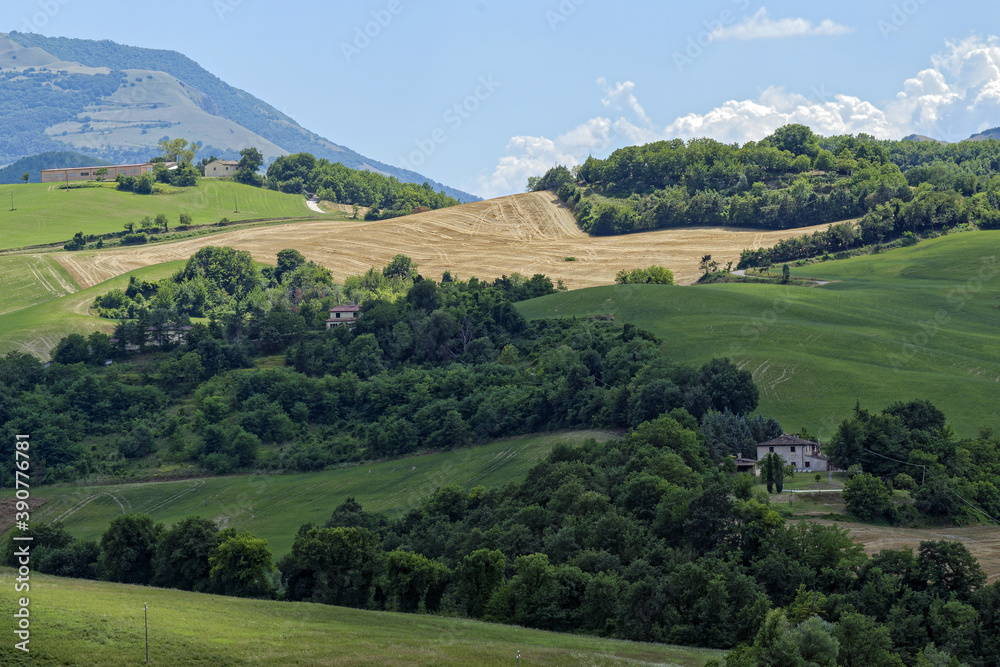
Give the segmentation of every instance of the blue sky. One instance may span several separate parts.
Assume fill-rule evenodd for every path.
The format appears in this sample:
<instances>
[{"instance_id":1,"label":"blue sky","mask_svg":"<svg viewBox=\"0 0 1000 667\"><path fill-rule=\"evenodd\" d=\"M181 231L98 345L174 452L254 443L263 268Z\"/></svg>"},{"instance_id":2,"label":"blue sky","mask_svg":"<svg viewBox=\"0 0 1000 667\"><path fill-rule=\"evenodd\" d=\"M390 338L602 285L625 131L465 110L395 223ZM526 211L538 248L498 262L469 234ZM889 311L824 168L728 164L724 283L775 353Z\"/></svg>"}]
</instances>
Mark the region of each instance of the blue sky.
<instances>
[{"instance_id":1,"label":"blue sky","mask_svg":"<svg viewBox=\"0 0 1000 667\"><path fill-rule=\"evenodd\" d=\"M603 157L616 148L664 138L706 136L733 143L759 139L785 122L805 122L822 134L867 132L894 139L915 132L955 141L1000 122L1000 6L987 0L798 1L712 0L700 2L579 0L358 0L346 1L184 0L140 4L118 0L6 0L7 30L30 30L49 35L112 40L133 45L180 50L223 79L273 104L313 131L375 159L416 170L439 181L486 197L523 191L527 178L559 162L572 165L591 155Z\"/></svg>"}]
</instances>

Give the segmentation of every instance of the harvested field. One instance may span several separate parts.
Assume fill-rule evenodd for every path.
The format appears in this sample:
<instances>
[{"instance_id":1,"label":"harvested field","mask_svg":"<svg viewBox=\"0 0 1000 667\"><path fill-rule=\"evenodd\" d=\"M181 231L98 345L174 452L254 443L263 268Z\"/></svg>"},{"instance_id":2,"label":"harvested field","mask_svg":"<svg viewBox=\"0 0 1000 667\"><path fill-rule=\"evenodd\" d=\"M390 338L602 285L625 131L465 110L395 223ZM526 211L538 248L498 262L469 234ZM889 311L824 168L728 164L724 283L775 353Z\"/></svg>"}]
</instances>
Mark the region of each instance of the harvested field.
<instances>
[{"instance_id":1,"label":"harvested field","mask_svg":"<svg viewBox=\"0 0 1000 667\"><path fill-rule=\"evenodd\" d=\"M870 555L884 549L912 549L915 553L921 541L936 540L958 541L963 543L978 561L985 572L990 583L1000 580L1000 527L994 526L951 527L915 529L881 526L844 522L821 521L816 522L825 525L835 524L849 530L855 540L863 545L866 553Z\"/></svg>"},{"instance_id":2,"label":"harvested field","mask_svg":"<svg viewBox=\"0 0 1000 667\"><path fill-rule=\"evenodd\" d=\"M588 237L577 226L570 211L549 192L536 192L499 198L385 221L336 221L306 222L238 230L167 244L94 252L59 253L55 257L84 288L134 269L163 262L185 259L205 245L226 245L250 251L257 260L274 263L276 253L283 248L296 248L308 258L329 268L338 280L387 264L399 252L413 258L423 275L437 278L448 269L458 278L476 277L487 279L517 272L527 276L541 272L573 289L613 283L616 271L658 264L672 269L679 284L695 283L699 275L698 262L707 253L722 265L737 261L741 249L770 246L781 239L825 229L826 225L782 231L765 231L718 228L677 229L614 237Z\"/></svg>"}]
</instances>

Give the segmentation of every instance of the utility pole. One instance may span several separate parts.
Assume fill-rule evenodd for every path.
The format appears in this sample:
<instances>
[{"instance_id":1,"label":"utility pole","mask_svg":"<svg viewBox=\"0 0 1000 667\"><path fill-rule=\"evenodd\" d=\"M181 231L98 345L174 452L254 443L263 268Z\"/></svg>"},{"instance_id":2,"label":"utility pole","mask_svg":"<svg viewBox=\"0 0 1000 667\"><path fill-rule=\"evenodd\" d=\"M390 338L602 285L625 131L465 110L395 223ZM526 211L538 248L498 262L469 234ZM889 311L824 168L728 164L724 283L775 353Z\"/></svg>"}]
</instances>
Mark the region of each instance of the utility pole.
<instances>
[{"instance_id":1,"label":"utility pole","mask_svg":"<svg viewBox=\"0 0 1000 667\"><path fill-rule=\"evenodd\" d=\"M145 633L145 639L146 657L145 664L149 664L149 657L148 634L148 605L144 601L144 611Z\"/></svg>"},{"instance_id":2,"label":"utility pole","mask_svg":"<svg viewBox=\"0 0 1000 667\"><path fill-rule=\"evenodd\" d=\"M235 194L234 196L234 201L235 213L238 213L238 198Z\"/></svg>"}]
</instances>

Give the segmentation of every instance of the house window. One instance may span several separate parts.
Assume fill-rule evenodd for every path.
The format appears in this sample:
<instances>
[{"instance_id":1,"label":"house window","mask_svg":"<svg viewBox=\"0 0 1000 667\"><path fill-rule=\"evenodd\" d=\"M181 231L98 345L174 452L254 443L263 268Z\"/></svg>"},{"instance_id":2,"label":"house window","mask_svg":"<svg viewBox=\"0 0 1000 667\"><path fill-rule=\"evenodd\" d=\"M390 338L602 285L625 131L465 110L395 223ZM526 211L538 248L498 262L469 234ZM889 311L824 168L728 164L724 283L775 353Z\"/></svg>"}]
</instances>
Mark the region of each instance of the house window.
<instances>
[{"instance_id":1,"label":"house window","mask_svg":"<svg viewBox=\"0 0 1000 667\"><path fill-rule=\"evenodd\" d=\"M811 466L811 462L807 461L805 463L805 468L810 468Z\"/></svg>"},{"instance_id":2,"label":"house window","mask_svg":"<svg viewBox=\"0 0 1000 667\"><path fill-rule=\"evenodd\" d=\"M796 448L795 446L791 446L790 450L792 453L796 452Z\"/></svg>"},{"instance_id":3,"label":"house window","mask_svg":"<svg viewBox=\"0 0 1000 667\"><path fill-rule=\"evenodd\" d=\"M341 316L341 313L339 312L337 314L336 312L336 317L338 320Z\"/></svg>"},{"instance_id":4,"label":"house window","mask_svg":"<svg viewBox=\"0 0 1000 667\"><path fill-rule=\"evenodd\" d=\"M80 176L89 176L89 172L82 172L81 171Z\"/></svg>"},{"instance_id":5,"label":"house window","mask_svg":"<svg viewBox=\"0 0 1000 667\"><path fill-rule=\"evenodd\" d=\"M769 448L769 452L774 452L774 447L772 446L770 447Z\"/></svg>"}]
</instances>

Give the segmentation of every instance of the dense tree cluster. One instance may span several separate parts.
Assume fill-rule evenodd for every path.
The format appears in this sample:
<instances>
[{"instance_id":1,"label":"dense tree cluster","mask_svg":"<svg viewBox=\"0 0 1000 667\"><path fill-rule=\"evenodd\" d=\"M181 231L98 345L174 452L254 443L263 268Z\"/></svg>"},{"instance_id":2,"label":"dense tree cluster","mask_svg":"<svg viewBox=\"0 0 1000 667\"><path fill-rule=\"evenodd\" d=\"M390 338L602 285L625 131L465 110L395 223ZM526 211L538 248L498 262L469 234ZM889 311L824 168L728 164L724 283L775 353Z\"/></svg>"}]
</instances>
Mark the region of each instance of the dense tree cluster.
<instances>
[{"instance_id":1,"label":"dense tree cluster","mask_svg":"<svg viewBox=\"0 0 1000 667\"><path fill-rule=\"evenodd\" d=\"M529 190L553 189L572 208L583 231L596 235L622 234L671 227L701 225L786 229L863 217L862 224L841 226L835 232L794 241L757 261L779 262L897 238L906 230L913 234L972 221L989 228L1000 226L1000 142L972 142L943 146L932 142L880 141L866 135L820 138L803 125L786 125L762 141L737 146L706 139L664 141L617 150L605 160L590 158L572 173L564 167L555 167L541 177L529 179Z\"/></svg>"},{"instance_id":2,"label":"dense tree cluster","mask_svg":"<svg viewBox=\"0 0 1000 667\"><path fill-rule=\"evenodd\" d=\"M53 350L53 367L46 369L31 358L12 354L0 362L9 365L11 378L23 365L24 375L10 390L5 432L51 432L52 437L39 438L36 478L51 481L92 473L116 475L128 469L131 461L154 457L196 462L213 473L252 468L315 470L327 465L465 445L518 433L580 427L629 427L681 406L698 418L711 409L743 414L756 408L758 395L750 374L725 360L715 360L698 369L677 366L661 355L659 341L630 325L619 327L610 322L562 320L526 322L512 303L554 292L546 276L504 276L492 282L447 278L440 283L421 277L409 257L397 256L388 266L344 283L344 292L365 294L356 325L324 329L330 307L345 298L326 272L292 249L279 252L276 267L260 270L247 252L209 246L198 251L176 275L155 283L132 277L127 287L99 296L94 305L104 314L124 318L112 338L102 333L66 336ZM125 361L133 349L147 352L138 377L117 364L105 369L105 359ZM255 355L284 353L287 367L246 370ZM175 416L164 410L179 400L195 408ZM103 438L104 448L85 449L78 443L93 437ZM206 317L210 322L190 325L191 317Z\"/></svg>"},{"instance_id":3,"label":"dense tree cluster","mask_svg":"<svg viewBox=\"0 0 1000 667\"><path fill-rule=\"evenodd\" d=\"M976 438L958 440L946 422L943 414L926 400L896 403L877 413L857 407L852 417L843 421L827 450L835 466L846 469L856 466L866 474L860 479L851 479L852 492L845 490L845 499L856 494L855 513L864 518L878 518L906 523L918 519L920 515L933 519L954 521L961 524L1000 519L1000 439L989 429L983 429ZM911 491L914 505L889 506L883 500L893 487Z\"/></svg>"},{"instance_id":4,"label":"dense tree cluster","mask_svg":"<svg viewBox=\"0 0 1000 667\"><path fill-rule=\"evenodd\" d=\"M90 579L101 579L114 582L165 587L191 591L247 597L270 598L275 595L277 578L272 555L266 548L266 542L245 531L239 532L232 528L220 530L214 522L198 517L188 517L167 528L144 514L126 514L113 519L99 542L74 539L60 523L33 522L31 528L23 534L32 537L32 566L38 571L59 576ZM8 537L0 554L0 564L11 567L17 564L15 550L19 543Z\"/></svg>"},{"instance_id":5,"label":"dense tree cluster","mask_svg":"<svg viewBox=\"0 0 1000 667\"><path fill-rule=\"evenodd\" d=\"M372 209L365 219L382 219L410 214L416 208L437 209L456 205L460 202L441 191L435 192L429 183L418 184L401 182L396 178L371 171L351 169L338 162L331 162L325 159L317 159L308 152L279 157L267 169L266 183L269 188L291 193L310 192L318 195L321 199L337 203L358 205Z\"/></svg>"},{"instance_id":6,"label":"dense tree cluster","mask_svg":"<svg viewBox=\"0 0 1000 667\"><path fill-rule=\"evenodd\" d=\"M264 542L249 533L218 529L213 522L191 516L167 528L144 515L125 515L114 520L98 543L73 540L59 524L33 523L33 562L40 572L219 593L409 612L444 613L552 630L732 649L725 665L789 664L898 665L948 664L993 665L1000 649L1000 584L987 585L982 569L962 543L924 540L916 551L886 549L869 558L840 527L787 522L758 490L712 459L695 419L681 408L639 424L623 438L577 446L559 445L521 481L497 488L442 486L397 520L370 513L350 498L338 506L324 526L301 525L289 554L275 564ZM13 565L15 541L8 538L0 560Z\"/></svg>"}]
</instances>

